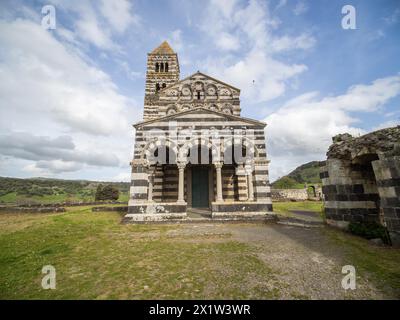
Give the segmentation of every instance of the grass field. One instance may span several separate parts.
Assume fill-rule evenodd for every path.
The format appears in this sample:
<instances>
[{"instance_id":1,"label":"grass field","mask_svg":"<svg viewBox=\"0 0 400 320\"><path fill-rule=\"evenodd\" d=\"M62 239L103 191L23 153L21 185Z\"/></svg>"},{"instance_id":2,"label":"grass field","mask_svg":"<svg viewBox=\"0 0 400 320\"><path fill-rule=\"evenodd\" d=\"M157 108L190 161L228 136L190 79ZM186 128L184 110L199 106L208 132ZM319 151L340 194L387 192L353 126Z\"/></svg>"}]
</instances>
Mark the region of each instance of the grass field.
<instances>
[{"instance_id":1,"label":"grass field","mask_svg":"<svg viewBox=\"0 0 400 320\"><path fill-rule=\"evenodd\" d=\"M60 298L64 299L81 298L89 299L96 298L166 298L233 298L274 298L274 291L258 291L257 286L248 291L240 284L248 277L258 279L271 277L270 270L254 256L254 251L244 244L233 241L212 242L204 241L195 242L188 238L169 239L164 231L174 229L174 226L150 225L120 225L120 215L113 213L92 213L89 207L70 210L66 214L44 215L1 215L0 229L0 298L6 299L21 298ZM57 269L57 290L41 290L41 268L49 263ZM217 285L218 291L207 287ZM216 237L223 239L224 235ZM154 232L158 236L153 238Z\"/></svg>"},{"instance_id":2,"label":"grass field","mask_svg":"<svg viewBox=\"0 0 400 320\"><path fill-rule=\"evenodd\" d=\"M323 208L323 203L319 201L303 201L293 202L289 201L287 202L274 202L273 205L273 210L276 212L289 212L289 210L312 211L317 213L321 213Z\"/></svg>"},{"instance_id":3,"label":"grass field","mask_svg":"<svg viewBox=\"0 0 400 320\"><path fill-rule=\"evenodd\" d=\"M353 260L362 274L368 275L368 280L361 291L356 292L360 297L385 298L378 290L389 291L388 297L393 297L393 288L400 288L400 250L371 247L367 241L334 230L293 228L275 225L233 224L197 225L121 225L121 214L113 212L92 213L90 207L74 207L65 213L51 214L0 214L0 299L223 299L249 299L354 297L340 292L340 280L331 280L341 276L340 266ZM41 285L41 270L44 265L55 266L57 274L57 290L42 290ZM306 273L317 270L319 280L331 282L332 291L323 291L321 284L308 283L316 280L315 275ZM283 260L286 267L292 266L293 270L286 275L282 271ZM318 265L311 256L320 261L326 261L327 265ZM374 289L380 286L384 289Z\"/></svg>"},{"instance_id":4,"label":"grass field","mask_svg":"<svg viewBox=\"0 0 400 320\"><path fill-rule=\"evenodd\" d=\"M77 194L73 195L67 194L49 195L35 196L31 196L19 195L15 192L11 192L5 195L0 196L0 203L9 204L39 203L47 204L67 202L91 202L95 201L94 196L82 196ZM129 196L128 192L121 192L118 201L124 201L128 202Z\"/></svg>"}]
</instances>

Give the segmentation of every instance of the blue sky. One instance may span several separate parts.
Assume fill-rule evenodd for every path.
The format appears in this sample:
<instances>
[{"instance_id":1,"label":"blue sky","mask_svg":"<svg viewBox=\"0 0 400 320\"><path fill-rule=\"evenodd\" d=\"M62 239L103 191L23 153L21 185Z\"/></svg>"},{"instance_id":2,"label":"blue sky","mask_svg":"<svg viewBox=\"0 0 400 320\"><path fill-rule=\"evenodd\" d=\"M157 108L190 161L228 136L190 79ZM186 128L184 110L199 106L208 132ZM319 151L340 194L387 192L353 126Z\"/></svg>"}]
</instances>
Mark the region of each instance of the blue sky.
<instances>
[{"instance_id":1,"label":"blue sky","mask_svg":"<svg viewBox=\"0 0 400 320\"><path fill-rule=\"evenodd\" d=\"M348 132L354 135L400 124L400 1L381 0L341 1L337 0L205 1L170 0L156 1L67 1L1 1L0 9L0 175L21 177L44 176L73 179L128 180L134 133L131 124L140 120L143 106L146 54L167 39L179 55L182 78L199 70L241 89L242 115L267 122L267 149L271 160L270 173L272 181L307 161L323 160L333 134ZM52 4L56 10L56 30L46 30L41 26L42 6ZM344 30L341 25L343 6L350 4L356 9L356 30Z\"/></svg>"}]
</instances>

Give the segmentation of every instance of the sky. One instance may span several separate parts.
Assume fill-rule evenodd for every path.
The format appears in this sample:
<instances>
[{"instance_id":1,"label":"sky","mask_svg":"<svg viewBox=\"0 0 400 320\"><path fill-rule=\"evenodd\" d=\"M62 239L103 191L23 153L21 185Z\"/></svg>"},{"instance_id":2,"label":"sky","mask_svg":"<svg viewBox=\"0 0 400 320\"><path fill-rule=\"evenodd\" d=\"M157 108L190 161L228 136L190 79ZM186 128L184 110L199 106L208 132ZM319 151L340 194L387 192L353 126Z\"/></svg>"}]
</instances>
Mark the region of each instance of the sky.
<instances>
[{"instance_id":1,"label":"sky","mask_svg":"<svg viewBox=\"0 0 400 320\"><path fill-rule=\"evenodd\" d=\"M296 167L309 161L325 159L333 135L347 132L355 136L379 129L400 124L400 1L342 0L212 0L208 1L172 0L92 1L78 0L14 1L1 0L0 5L0 176L19 177L46 177L111 181L130 181L130 163L133 154L134 132L132 125L142 118L147 54L166 39L178 54L182 78L200 71L241 89L241 115L266 122L266 143L272 181L288 173ZM355 8L355 29L343 29L342 20L349 12L341 13L346 4ZM55 29L44 28L42 21L48 12L41 9L48 4L55 8Z\"/></svg>"}]
</instances>

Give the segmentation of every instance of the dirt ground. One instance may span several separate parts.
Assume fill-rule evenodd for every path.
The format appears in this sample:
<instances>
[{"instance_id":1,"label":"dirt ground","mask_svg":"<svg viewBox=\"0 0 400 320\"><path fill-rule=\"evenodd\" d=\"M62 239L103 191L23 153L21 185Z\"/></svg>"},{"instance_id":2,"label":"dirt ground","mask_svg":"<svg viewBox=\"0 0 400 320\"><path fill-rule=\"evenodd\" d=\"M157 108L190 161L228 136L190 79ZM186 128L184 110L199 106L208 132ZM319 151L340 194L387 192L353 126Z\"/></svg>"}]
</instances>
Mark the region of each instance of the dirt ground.
<instances>
[{"instance_id":1,"label":"dirt ground","mask_svg":"<svg viewBox=\"0 0 400 320\"><path fill-rule=\"evenodd\" d=\"M197 239L203 235L207 241L225 241L229 239L245 243L256 249L257 255L268 267L272 269L278 281L275 282L281 299L291 299L295 298L304 299L399 299L400 289L395 285L385 282L385 275L380 273L374 274L374 266L369 265L369 261L363 260L363 254L370 256L378 252L385 255L385 251L389 254L395 254L395 258L399 257L399 250L386 247L375 247L366 240L326 227L315 227L311 228L274 224L213 224L186 224L168 232L169 237L192 237ZM356 272L356 290L344 290L341 285L344 275L341 268L345 265L354 265ZM398 269L395 277L400 274ZM376 259L380 260L377 254ZM398 278L394 283L398 283ZM363 250L359 250L360 246Z\"/></svg>"}]
</instances>

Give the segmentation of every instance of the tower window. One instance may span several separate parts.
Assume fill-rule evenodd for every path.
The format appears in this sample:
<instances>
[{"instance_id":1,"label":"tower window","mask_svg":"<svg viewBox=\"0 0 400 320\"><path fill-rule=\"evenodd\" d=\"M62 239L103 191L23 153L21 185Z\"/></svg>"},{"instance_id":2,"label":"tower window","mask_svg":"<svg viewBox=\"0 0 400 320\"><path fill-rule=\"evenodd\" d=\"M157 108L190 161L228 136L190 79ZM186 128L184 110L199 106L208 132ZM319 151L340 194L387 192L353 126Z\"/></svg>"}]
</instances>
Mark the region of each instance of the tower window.
<instances>
[{"instance_id":1,"label":"tower window","mask_svg":"<svg viewBox=\"0 0 400 320\"><path fill-rule=\"evenodd\" d=\"M156 85L156 93L160 90L160 86L158 82Z\"/></svg>"},{"instance_id":2,"label":"tower window","mask_svg":"<svg viewBox=\"0 0 400 320\"><path fill-rule=\"evenodd\" d=\"M160 72L164 72L164 63L160 63Z\"/></svg>"},{"instance_id":3,"label":"tower window","mask_svg":"<svg viewBox=\"0 0 400 320\"><path fill-rule=\"evenodd\" d=\"M165 88L166 86L166 84L164 82L162 85L162 88Z\"/></svg>"},{"instance_id":4,"label":"tower window","mask_svg":"<svg viewBox=\"0 0 400 320\"><path fill-rule=\"evenodd\" d=\"M155 72L159 72L159 64L158 61L155 65Z\"/></svg>"},{"instance_id":5,"label":"tower window","mask_svg":"<svg viewBox=\"0 0 400 320\"><path fill-rule=\"evenodd\" d=\"M197 91L197 99L200 100L200 91Z\"/></svg>"},{"instance_id":6,"label":"tower window","mask_svg":"<svg viewBox=\"0 0 400 320\"><path fill-rule=\"evenodd\" d=\"M165 65L165 72L168 72L168 62L166 62Z\"/></svg>"}]
</instances>

